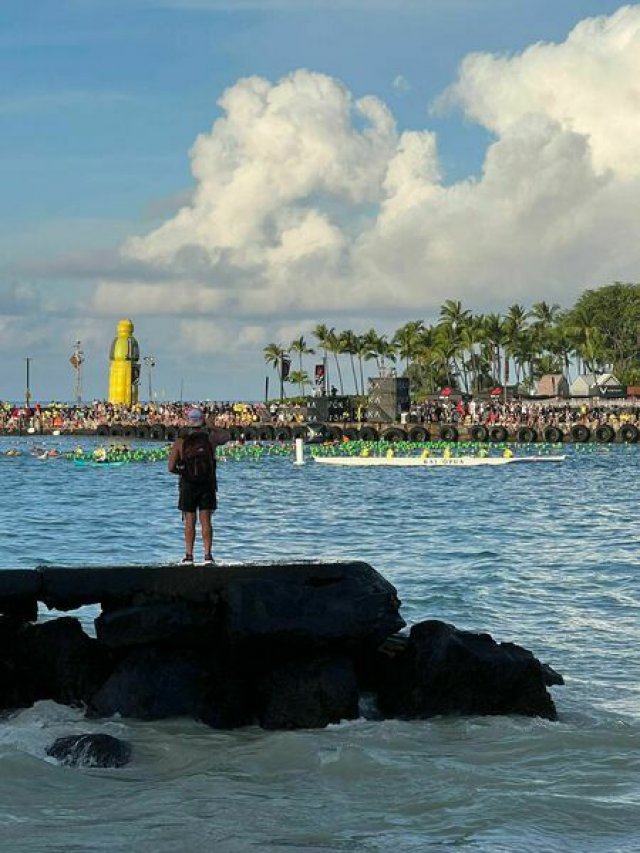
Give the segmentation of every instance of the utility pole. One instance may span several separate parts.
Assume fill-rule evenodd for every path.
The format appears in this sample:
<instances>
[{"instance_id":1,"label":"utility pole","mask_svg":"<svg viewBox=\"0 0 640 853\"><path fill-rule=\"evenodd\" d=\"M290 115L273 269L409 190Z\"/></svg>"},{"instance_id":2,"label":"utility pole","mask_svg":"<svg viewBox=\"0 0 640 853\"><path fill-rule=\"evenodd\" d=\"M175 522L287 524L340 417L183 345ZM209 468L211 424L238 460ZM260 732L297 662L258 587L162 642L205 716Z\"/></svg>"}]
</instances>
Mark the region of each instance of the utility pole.
<instances>
[{"instance_id":1,"label":"utility pole","mask_svg":"<svg viewBox=\"0 0 640 853\"><path fill-rule=\"evenodd\" d=\"M74 350L69 360L74 369L75 374L74 398L76 403L82 403L82 366L84 359L84 354L81 348L81 340L76 340L74 344Z\"/></svg>"},{"instance_id":2,"label":"utility pole","mask_svg":"<svg viewBox=\"0 0 640 853\"><path fill-rule=\"evenodd\" d=\"M148 373L148 388L149 402L153 402L152 389L152 370L155 366L155 358L152 354L143 358L144 363L147 365Z\"/></svg>"},{"instance_id":3,"label":"utility pole","mask_svg":"<svg viewBox=\"0 0 640 853\"><path fill-rule=\"evenodd\" d=\"M26 367L26 381L25 404L26 404L25 408L29 410L31 397L30 382L30 365L31 357L25 357Z\"/></svg>"}]
</instances>

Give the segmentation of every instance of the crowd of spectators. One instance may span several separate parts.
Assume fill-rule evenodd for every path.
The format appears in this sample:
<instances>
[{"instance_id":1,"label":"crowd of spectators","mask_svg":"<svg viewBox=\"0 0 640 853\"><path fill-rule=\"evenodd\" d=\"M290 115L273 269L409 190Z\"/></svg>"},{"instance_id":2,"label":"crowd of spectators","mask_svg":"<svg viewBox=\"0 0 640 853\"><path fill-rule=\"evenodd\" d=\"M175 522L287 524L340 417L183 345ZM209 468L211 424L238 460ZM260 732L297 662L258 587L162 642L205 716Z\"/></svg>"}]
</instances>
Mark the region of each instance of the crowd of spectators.
<instances>
[{"instance_id":1,"label":"crowd of spectators","mask_svg":"<svg viewBox=\"0 0 640 853\"><path fill-rule=\"evenodd\" d=\"M539 429L547 426L568 427L583 423L591 428L606 424L616 427L625 423L640 425L640 401L578 401L484 400L456 401L445 397L410 405L410 409L398 417L402 422L427 424L486 425L500 424L510 428L525 426ZM144 426L162 425L170 427L183 425L186 411L195 402L140 403L128 408L102 401L74 405L55 403L34 405L28 408L0 401L0 431L7 432L91 432L101 425ZM286 424L304 423L308 418L305 406L297 404L226 402L200 401L196 404L204 409L208 423L223 427L246 426L263 422ZM349 420L367 422L366 408L360 405L344 416Z\"/></svg>"}]
</instances>

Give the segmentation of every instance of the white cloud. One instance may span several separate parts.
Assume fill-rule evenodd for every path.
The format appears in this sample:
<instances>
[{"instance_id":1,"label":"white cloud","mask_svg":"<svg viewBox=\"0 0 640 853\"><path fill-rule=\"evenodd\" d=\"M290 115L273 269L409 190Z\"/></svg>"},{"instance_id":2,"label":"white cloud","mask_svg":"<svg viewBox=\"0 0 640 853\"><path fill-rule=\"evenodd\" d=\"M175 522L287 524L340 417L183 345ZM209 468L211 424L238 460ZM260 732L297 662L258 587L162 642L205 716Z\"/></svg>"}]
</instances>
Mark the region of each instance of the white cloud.
<instances>
[{"instance_id":1,"label":"white cloud","mask_svg":"<svg viewBox=\"0 0 640 853\"><path fill-rule=\"evenodd\" d=\"M401 92L407 92L411 90L411 86L408 80L402 74L398 74L394 79L392 83L393 87L397 90Z\"/></svg>"},{"instance_id":2,"label":"white cloud","mask_svg":"<svg viewBox=\"0 0 640 853\"><path fill-rule=\"evenodd\" d=\"M636 276L640 255L640 226L635 215L640 194L640 6L623 8L613 16L582 21L562 44L538 44L512 58L477 54L463 61L459 78L440 103L455 104L494 134L480 177L446 185L441 176L435 135L427 130L398 132L389 109L377 97L356 98L337 80L302 69L275 83L256 77L240 80L219 100L223 115L192 145L191 164L197 186L191 200L159 228L126 244L124 254L150 270L140 281L98 287L93 308L108 314L114 304L133 313L231 316L262 326L295 317L303 324L338 314L402 318L428 315L446 298L460 298L476 310L543 298L569 303L583 287Z\"/></svg>"}]
</instances>

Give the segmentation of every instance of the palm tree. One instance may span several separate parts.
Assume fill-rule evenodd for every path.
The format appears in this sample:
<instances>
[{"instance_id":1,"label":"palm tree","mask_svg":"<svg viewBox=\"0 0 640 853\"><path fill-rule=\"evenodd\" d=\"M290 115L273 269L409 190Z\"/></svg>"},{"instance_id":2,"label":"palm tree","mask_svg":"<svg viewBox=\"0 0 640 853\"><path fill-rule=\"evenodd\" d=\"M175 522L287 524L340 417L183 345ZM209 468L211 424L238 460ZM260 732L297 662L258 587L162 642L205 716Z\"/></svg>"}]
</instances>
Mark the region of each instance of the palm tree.
<instances>
[{"instance_id":1,"label":"palm tree","mask_svg":"<svg viewBox=\"0 0 640 853\"><path fill-rule=\"evenodd\" d=\"M496 384L501 384L502 371L501 350L505 335L504 330L504 321L500 315L494 313L486 315L484 322L485 340L489 345L491 349L491 362L493 366L493 377Z\"/></svg>"},{"instance_id":2,"label":"palm tree","mask_svg":"<svg viewBox=\"0 0 640 853\"><path fill-rule=\"evenodd\" d=\"M298 355L299 367L299 372L303 371L302 359L304 355L309 355L314 354L314 350L312 348L308 347L304 337L301 335L300 337L293 340L290 345L289 351Z\"/></svg>"},{"instance_id":3,"label":"palm tree","mask_svg":"<svg viewBox=\"0 0 640 853\"><path fill-rule=\"evenodd\" d=\"M405 360L405 368L407 372L414 357L420 341L420 334L424 328L424 323L420 320L409 321L395 332L392 342L397 349L399 357Z\"/></svg>"},{"instance_id":4,"label":"palm tree","mask_svg":"<svg viewBox=\"0 0 640 853\"><path fill-rule=\"evenodd\" d=\"M354 383L354 393L358 395L358 385L354 358L357 354L358 350L358 338L352 330L345 330L341 333L342 351L349 355Z\"/></svg>"},{"instance_id":5,"label":"palm tree","mask_svg":"<svg viewBox=\"0 0 640 853\"><path fill-rule=\"evenodd\" d=\"M326 326L326 324L317 324L312 331L313 334L323 352L324 381L323 386L324 393L326 394L329 387L329 374L327 353L328 353L330 337L334 330Z\"/></svg>"},{"instance_id":6,"label":"palm tree","mask_svg":"<svg viewBox=\"0 0 640 853\"><path fill-rule=\"evenodd\" d=\"M287 382L298 385L301 397L305 396L304 387L310 384L309 376L307 372L302 370L299 370L290 372Z\"/></svg>"},{"instance_id":7,"label":"palm tree","mask_svg":"<svg viewBox=\"0 0 640 853\"><path fill-rule=\"evenodd\" d=\"M272 366L279 376L280 384L280 399L282 400L284 396L284 369L283 371L284 362L287 352L280 344L275 343L271 343L263 348L263 352L266 363Z\"/></svg>"},{"instance_id":8,"label":"palm tree","mask_svg":"<svg viewBox=\"0 0 640 853\"><path fill-rule=\"evenodd\" d=\"M339 359L339 355L345 352L345 342L341 335L335 332L333 326L329 331L327 342L327 350L334 355L340 388L340 394L344 396L344 390L343 379Z\"/></svg>"}]
</instances>

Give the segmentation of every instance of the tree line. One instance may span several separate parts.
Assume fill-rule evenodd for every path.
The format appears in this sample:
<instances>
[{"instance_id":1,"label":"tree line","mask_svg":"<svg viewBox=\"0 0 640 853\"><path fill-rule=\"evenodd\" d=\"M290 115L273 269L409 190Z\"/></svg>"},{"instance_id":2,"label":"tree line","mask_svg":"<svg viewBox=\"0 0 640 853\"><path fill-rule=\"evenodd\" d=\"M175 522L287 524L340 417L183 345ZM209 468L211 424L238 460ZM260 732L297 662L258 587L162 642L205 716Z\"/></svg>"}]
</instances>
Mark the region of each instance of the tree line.
<instances>
[{"instance_id":1,"label":"tree line","mask_svg":"<svg viewBox=\"0 0 640 853\"><path fill-rule=\"evenodd\" d=\"M546 374L561 374L568 378L573 365L577 374L611 372L625 385L640 384L640 284L616 282L596 289L584 291L571 309L541 301L528 308L516 302L504 313L475 314L457 301L449 299L440 308L438 322L430 325L421 320L409 320L391 335L381 334L372 328L362 333L318 324L312 330L313 348L302 335L289 344L269 343L263 350L265 361L276 370L280 380L296 386L301 397L314 382L304 366L304 357L316 355L332 373L340 393L365 394L364 362L374 361L379 373L393 365L398 373L409 377L414 398L436 393L445 386L469 393L478 393L501 385L514 385L525 392L533 390L536 380Z\"/></svg>"}]
</instances>

